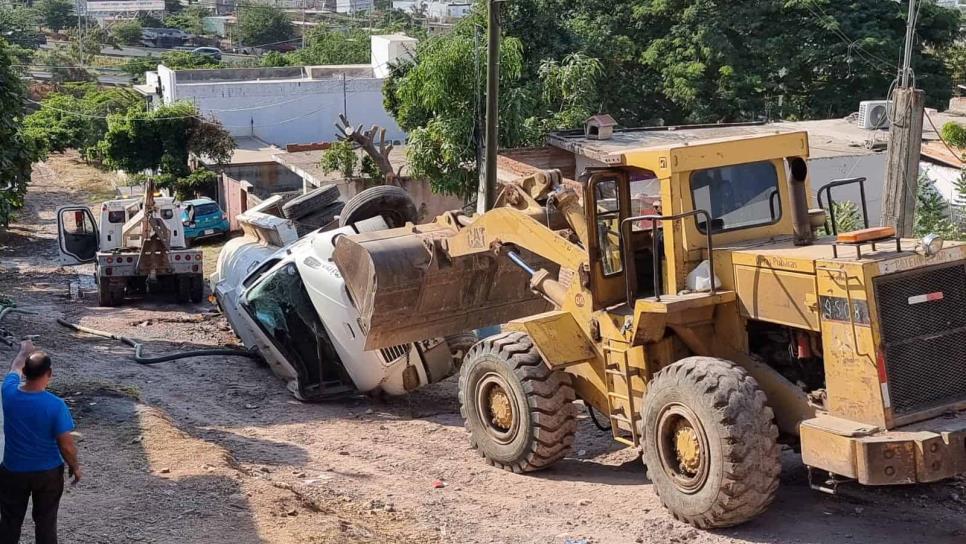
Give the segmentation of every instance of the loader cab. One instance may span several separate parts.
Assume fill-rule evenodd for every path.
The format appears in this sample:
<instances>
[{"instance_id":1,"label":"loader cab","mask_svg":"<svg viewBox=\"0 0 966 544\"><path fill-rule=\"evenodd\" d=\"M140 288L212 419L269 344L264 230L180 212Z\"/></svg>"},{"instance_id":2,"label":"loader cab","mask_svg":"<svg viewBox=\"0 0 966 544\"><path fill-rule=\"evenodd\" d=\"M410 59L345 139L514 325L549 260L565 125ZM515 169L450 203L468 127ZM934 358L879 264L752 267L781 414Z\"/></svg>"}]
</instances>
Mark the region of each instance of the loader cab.
<instances>
[{"instance_id":1,"label":"loader cab","mask_svg":"<svg viewBox=\"0 0 966 544\"><path fill-rule=\"evenodd\" d=\"M709 247L758 240L778 239L794 234L790 206L792 177L806 179L805 162L800 156L764 148L758 150L745 147L742 153L729 154L712 148L726 144L709 143L706 150L696 153L698 146L690 146L677 154L675 149L639 155L621 167L589 169L580 177L584 187L584 203L588 226L588 255L590 266L590 285L596 310L659 294L678 293L686 288L686 275L710 257Z\"/></svg>"}]
</instances>

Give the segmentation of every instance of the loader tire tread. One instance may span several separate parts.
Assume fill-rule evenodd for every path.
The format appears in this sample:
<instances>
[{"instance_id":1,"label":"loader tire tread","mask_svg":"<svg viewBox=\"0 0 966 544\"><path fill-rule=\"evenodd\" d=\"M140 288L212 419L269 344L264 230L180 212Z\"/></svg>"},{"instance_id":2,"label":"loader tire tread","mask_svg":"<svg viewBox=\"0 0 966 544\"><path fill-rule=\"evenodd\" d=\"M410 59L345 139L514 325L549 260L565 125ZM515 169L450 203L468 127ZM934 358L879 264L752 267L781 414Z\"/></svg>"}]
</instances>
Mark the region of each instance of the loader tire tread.
<instances>
[{"instance_id":1,"label":"loader tire tread","mask_svg":"<svg viewBox=\"0 0 966 544\"><path fill-rule=\"evenodd\" d=\"M711 357L688 357L659 371L649 385L642 412L646 433L648 410L654 407L646 402L660 390L671 389L680 392L693 403L703 405L713 421L702 423L713 427L720 435L716 444L720 449L720 480L713 500L709 501L707 511L699 513L681 513L676 489L668 486L663 475L649 435L645 437L644 460L648 468L648 476L663 504L677 520L705 529L730 527L747 521L764 512L775 498L781 470L778 431L772 411L756 380L742 368L728 361Z\"/></svg>"},{"instance_id":2,"label":"loader tire tread","mask_svg":"<svg viewBox=\"0 0 966 544\"><path fill-rule=\"evenodd\" d=\"M571 375L558 370L552 370L545 364L528 335L520 332L505 332L480 341L467 354L460 374L459 401L471 445L493 466L516 473L530 472L546 468L565 457L573 444L576 426L575 392ZM476 393L469 390L470 385L468 381L476 364L481 360L494 358L503 362L519 382L524 392L529 410L524 419L529 421L529 435L525 450L513 460L495 460L486 455L476 433L485 431L475 430L469 414L471 409L469 396Z\"/></svg>"}]
</instances>

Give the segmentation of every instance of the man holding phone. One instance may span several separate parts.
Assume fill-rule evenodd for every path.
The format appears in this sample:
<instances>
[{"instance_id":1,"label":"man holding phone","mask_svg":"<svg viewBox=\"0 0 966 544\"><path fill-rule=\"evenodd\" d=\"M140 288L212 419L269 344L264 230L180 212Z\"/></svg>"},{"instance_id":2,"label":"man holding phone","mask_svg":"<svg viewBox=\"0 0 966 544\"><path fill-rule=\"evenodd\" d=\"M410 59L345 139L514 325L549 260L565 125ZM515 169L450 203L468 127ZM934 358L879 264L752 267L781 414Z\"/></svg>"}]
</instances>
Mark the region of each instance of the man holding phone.
<instances>
[{"instance_id":1,"label":"man holding phone","mask_svg":"<svg viewBox=\"0 0 966 544\"><path fill-rule=\"evenodd\" d=\"M2 385L2 402L5 443L3 460L0 466L0 544L14 544L18 542L29 499L33 499L32 517L35 523L36 544L57 544L57 517L60 499L64 488L64 468L65 462L74 485L81 480L81 474L77 459L77 448L70 433L75 428L69 409L64 401L46 389L52 377L51 359L46 353L36 350L30 340L23 342Z\"/></svg>"}]
</instances>

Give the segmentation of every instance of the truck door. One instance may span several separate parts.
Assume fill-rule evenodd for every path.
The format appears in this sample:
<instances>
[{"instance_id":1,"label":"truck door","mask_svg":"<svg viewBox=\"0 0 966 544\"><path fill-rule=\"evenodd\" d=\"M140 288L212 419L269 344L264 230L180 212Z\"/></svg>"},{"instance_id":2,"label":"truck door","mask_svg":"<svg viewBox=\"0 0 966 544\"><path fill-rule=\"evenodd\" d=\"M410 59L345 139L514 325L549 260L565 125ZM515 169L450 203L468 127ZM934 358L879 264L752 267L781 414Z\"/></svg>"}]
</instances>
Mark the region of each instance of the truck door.
<instances>
[{"instance_id":1,"label":"truck door","mask_svg":"<svg viewBox=\"0 0 966 544\"><path fill-rule=\"evenodd\" d=\"M594 309L600 309L624 301L626 297L626 290L622 256L620 244L620 223L629 216L629 183L627 175L619 170L597 170L586 173L585 199L585 214L588 219L588 251L590 266L590 280Z\"/></svg>"},{"instance_id":2,"label":"truck door","mask_svg":"<svg viewBox=\"0 0 966 544\"><path fill-rule=\"evenodd\" d=\"M92 262L96 259L99 242L99 235L93 215L87 207L79 206L68 206L57 209L57 215L59 250L63 264L78 264Z\"/></svg>"}]
</instances>

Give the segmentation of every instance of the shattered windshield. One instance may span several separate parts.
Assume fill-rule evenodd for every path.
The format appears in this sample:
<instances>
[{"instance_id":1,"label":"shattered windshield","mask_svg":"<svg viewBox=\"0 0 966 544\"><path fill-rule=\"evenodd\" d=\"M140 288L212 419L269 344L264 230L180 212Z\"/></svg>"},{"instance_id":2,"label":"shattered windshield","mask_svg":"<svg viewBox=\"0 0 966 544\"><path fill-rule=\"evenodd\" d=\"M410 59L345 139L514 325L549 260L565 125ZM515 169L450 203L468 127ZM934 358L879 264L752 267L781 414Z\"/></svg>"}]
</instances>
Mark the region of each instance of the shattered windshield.
<instances>
[{"instance_id":1,"label":"shattered windshield","mask_svg":"<svg viewBox=\"0 0 966 544\"><path fill-rule=\"evenodd\" d=\"M247 311L298 373L300 389L305 389L303 396L312 396L320 394L325 382L339 381L345 383L350 383L314 306L308 296L295 264L290 263L270 273L266 279L253 287L246 293L244 306Z\"/></svg>"}]
</instances>

